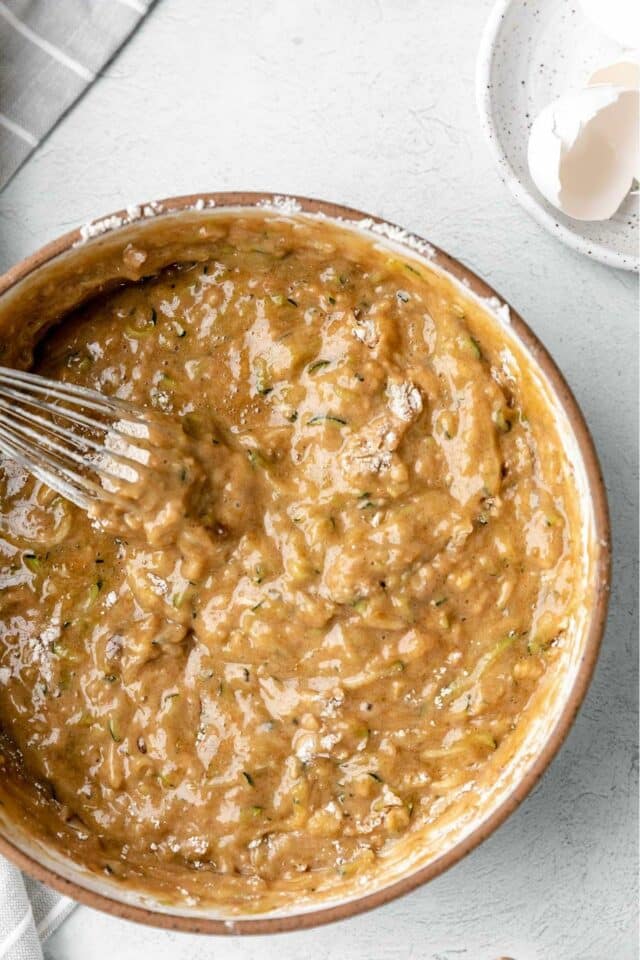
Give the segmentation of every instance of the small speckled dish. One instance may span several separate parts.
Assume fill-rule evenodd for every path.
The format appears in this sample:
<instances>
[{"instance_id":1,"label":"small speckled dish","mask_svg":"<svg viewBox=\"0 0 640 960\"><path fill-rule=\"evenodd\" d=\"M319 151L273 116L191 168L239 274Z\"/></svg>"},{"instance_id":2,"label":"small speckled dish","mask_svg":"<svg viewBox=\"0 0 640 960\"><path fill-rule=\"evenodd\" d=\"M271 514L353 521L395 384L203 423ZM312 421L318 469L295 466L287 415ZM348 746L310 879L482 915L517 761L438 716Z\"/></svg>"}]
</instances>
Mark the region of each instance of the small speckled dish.
<instances>
[{"instance_id":1,"label":"small speckled dish","mask_svg":"<svg viewBox=\"0 0 640 960\"><path fill-rule=\"evenodd\" d=\"M180 197L127 208L58 238L0 277L0 314L21 325L49 310L53 320L121 276L122 254L130 242L142 243L150 258L146 264L174 262L178 242L190 260L195 242L206 243L207 229L220 213L248 216L256 212L276 218L321 218L362 235L378 245L424 263L428 269L444 274L468 296L479 301L515 348L528 359L539 390L545 394L557 418L559 436L573 471L583 511L583 557L585 564L583 603L576 625L576 642L571 644L537 708L496 780L480 791L463 816L450 811L430 838L401 851L378 874L344 894L317 900L292 896L287 908L265 913L213 910L205 904L167 901L121 884L115 876L92 873L45 842L28 819L20 822L0 801L0 852L23 870L78 901L120 917L165 928L212 934L258 934L296 930L341 919L380 905L438 876L488 837L523 800L547 768L569 731L593 674L604 629L610 584L610 530L606 495L595 450L586 423L562 375L549 354L518 314L472 271L416 235L360 211L317 200L246 193L219 193Z\"/></svg>"},{"instance_id":2,"label":"small speckled dish","mask_svg":"<svg viewBox=\"0 0 640 960\"><path fill-rule=\"evenodd\" d=\"M565 93L583 87L596 68L623 59L621 48L601 34L584 15L578 3L567 0L540 0L526 3L521 0L499 0L493 9L483 35L478 56L476 76L477 103L483 127L502 179L518 202L546 229L572 248L607 265L623 269L639 271L638 243L639 195L630 194L612 219L598 222L576 221L564 215L545 200L534 185L527 166L527 144L531 126L538 113L550 102Z\"/></svg>"}]
</instances>

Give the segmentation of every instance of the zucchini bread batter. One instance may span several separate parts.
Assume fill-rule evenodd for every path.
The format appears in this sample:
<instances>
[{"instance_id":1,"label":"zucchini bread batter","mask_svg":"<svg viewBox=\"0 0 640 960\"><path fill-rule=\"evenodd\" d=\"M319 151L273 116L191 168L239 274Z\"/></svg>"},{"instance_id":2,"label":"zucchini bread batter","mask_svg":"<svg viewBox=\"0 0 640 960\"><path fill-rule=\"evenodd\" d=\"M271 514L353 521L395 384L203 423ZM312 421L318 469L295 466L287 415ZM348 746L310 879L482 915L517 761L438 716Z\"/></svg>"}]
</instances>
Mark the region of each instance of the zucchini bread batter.
<instances>
[{"instance_id":1,"label":"zucchini bread batter","mask_svg":"<svg viewBox=\"0 0 640 960\"><path fill-rule=\"evenodd\" d=\"M548 401L496 322L441 274L327 222L229 216L203 257L120 286L81 306L37 343L33 370L154 408L175 448L171 469L141 495L146 521L138 527L126 517L86 515L7 460L0 467L0 744L5 773L27 817L36 818L46 837L94 870L175 899L260 910L375 874L390 849L435 827L452 800L500 767L501 748L515 735L538 685L564 646L580 583L578 497ZM144 263L144 251L129 246L123 256Z\"/></svg>"}]
</instances>

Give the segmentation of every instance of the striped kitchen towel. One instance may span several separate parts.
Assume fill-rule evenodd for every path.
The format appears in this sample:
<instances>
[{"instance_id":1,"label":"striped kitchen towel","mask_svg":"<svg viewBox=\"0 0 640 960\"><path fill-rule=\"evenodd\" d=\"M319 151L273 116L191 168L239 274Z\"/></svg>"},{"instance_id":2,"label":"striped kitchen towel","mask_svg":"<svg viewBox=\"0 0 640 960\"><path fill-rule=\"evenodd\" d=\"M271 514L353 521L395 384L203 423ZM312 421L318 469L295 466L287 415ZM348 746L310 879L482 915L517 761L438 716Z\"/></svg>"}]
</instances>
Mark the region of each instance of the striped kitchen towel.
<instances>
[{"instance_id":1,"label":"striped kitchen towel","mask_svg":"<svg viewBox=\"0 0 640 960\"><path fill-rule=\"evenodd\" d=\"M73 901L22 875L16 867L0 857L0 959L5 960L43 960L41 944L60 924L76 905Z\"/></svg>"},{"instance_id":2,"label":"striped kitchen towel","mask_svg":"<svg viewBox=\"0 0 640 960\"><path fill-rule=\"evenodd\" d=\"M155 0L0 0L0 190L61 117L82 94L136 28Z\"/></svg>"}]
</instances>

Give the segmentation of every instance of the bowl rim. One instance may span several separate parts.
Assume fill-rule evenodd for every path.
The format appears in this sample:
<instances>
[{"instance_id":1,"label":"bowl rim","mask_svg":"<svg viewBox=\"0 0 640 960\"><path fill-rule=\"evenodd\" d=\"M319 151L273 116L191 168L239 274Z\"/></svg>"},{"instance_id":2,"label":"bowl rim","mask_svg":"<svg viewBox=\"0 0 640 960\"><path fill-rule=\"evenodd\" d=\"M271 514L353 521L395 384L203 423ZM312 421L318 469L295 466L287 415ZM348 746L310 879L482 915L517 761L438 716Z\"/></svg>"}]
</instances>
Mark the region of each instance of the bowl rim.
<instances>
[{"instance_id":1,"label":"bowl rim","mask_svg":"<svg viewBox=\"0 0 640 960\"><path fill-rule=\"evenodd\" d=\"M136 208L151 216L166 216L202 209L250 208L289 215L282 201L295 205L295 213L316 214L348 223L363 221L389 229L411 256L417 253L407 242L429 250L429 262L453 277L479 298L504 302L510 311L510 328L545 376L555 400L568 419L584 467L587 484L585 495L593 510L595 554L594 567L594 600L584 647L574 680L559 718L534 761L502 802L472 831L434 860L385 886L347 901L313 908L294 914L241 917L228 919L201 917L165 912L115 899L59 874L0 835L0 853L26 873L80 903L123 919L166 929L205 934L265 934L301 930L354 916L402 896L443 873L489 837L525 799L552 761L567 736L585 696L594 671L605 628L611 580L611 531L606 491L595 446L584 417L569 386L547 349L515 310L505 300L466 266L430 243L388 221L347 206L311 198L289 195L285 198L270 193L225 191L172 197ZM36 270L85 240L87 233L77 229L56 238L19 262L0 277L0 297ZM125 229L130 225L131 207L95 221L101 233Z\"/></svg>"},{"instance_id":2,"label":"bowl rim","mask_svg":"<svg viewBox=\"0 0 640 960\"><path fill-rule=\"evenodd\" d=\"M542 198L535 189L531 190L518 177L500 136L494 116L493 99L492 71L499 35L506 15L516 0L496 0L482 33L476 61L475 81L477 110L486 143L496 164L500 178L507 187L514 198L535 221L573 250L607 266L634 272L640 270L640 259L611 249L600 243L590 241L560 222L561 212L553 213L545 208Z\"/></svg>"}]
</instances>

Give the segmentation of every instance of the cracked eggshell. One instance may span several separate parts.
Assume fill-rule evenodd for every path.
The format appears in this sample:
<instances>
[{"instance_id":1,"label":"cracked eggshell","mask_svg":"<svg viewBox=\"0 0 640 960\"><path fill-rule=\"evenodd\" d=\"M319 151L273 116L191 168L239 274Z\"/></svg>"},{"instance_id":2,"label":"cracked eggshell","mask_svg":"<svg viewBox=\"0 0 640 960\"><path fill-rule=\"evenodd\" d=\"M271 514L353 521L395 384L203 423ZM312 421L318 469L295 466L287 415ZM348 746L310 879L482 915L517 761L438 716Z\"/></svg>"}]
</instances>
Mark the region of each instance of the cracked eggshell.
<instances>
[{"instance_id":1,"label":"cracked eggshell","mask_svg":"<svg viewBox=\"0 0 640 960\"><path fill-rule=\"evenodd\" d=\"M601 84L613 84L627 88L640 89L640 63L630 60L626 60L607 65L596 70L590 77L588 83L589 86Z\"/></svg>"},{"instance_id":2,"label":"cracked eggshell","mask_svg":"<svg viewBox=\"0 0 640 960\"><path fill-rule=\"evenodd\" d=\"M640 63L634 60L626 60L607 65L596 70L590 77L588 82L589 86L601 84L613 84L627 88L640 89ZM640 150L635 175L636 180L640 183Z\"/></svg>"},{"instance_id":3,"label":"cracked eggshell","mask_svg":"<svg viewBox=\"0 0 640 960\"><path fill-rule=\"evenodd\" d=\"M624 48L640 48L640 3L636 0L581 0L581 6L585 14L604 35L614 40Z\"/></svg>"},{"instance_id":4,"label":"cracked eggshell","mask_svg":"<svg viewBox=\"0 0 640 960\"><path fill-rule=\"evenodd\" d=\"M640 131L640 91L609 84L599 84L561 97L546 107L533 122L528 145L528 163L532 178L538 189L548 201L567 215L578 220L606 220L614 214L630 190L640 163L638 142Z\"/></svg>"}]
</instances>

